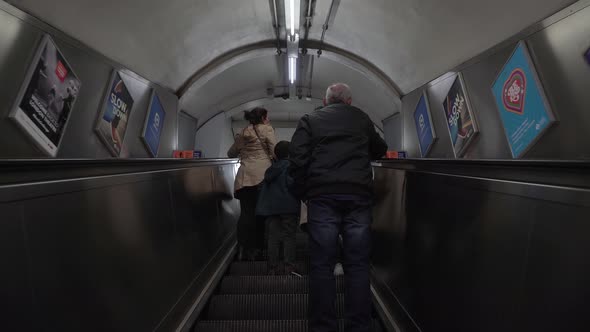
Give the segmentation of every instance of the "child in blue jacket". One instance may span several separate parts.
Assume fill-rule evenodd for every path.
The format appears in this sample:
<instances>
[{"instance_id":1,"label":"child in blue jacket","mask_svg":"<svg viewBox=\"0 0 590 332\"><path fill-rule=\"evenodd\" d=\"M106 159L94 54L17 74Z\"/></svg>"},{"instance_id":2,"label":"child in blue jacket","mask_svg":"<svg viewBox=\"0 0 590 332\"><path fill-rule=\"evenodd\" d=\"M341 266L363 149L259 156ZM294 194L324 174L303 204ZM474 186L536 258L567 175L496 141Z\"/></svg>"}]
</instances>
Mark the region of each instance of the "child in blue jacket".
<instances>
[{"instance_id":1,"label":"child in blue jacket","mask_svg":"<svg viewBox=\"0 0 590 332\"><path fill-rule=\"evenodd\" d=\"M295 269L296 241L296 232L299 225L300 201L291 194L290 189L293 181L288 174L289 160L289 142L283 141L276 144L274 152L278 160L266 171L256 210L257 216L267 217L269 274L273 275L278 273L280 243L283 243L285 271L287 274L296 273Z\"/></svg>"}]
</instances>

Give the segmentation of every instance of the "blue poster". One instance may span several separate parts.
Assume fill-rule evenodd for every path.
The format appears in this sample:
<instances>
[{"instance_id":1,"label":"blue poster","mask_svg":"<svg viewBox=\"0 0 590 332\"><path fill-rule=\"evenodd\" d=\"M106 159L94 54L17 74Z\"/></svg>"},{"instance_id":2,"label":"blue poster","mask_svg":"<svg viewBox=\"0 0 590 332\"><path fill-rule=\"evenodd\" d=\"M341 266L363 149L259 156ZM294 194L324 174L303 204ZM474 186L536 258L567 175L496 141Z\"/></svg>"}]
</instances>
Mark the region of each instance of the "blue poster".
<instances>
[{"instance_id":1,"label":"blue poster","mask_svg":"<svg viewBox=\"0 0 590 332\"><path fill-rule=\"evenodd\" d=\"M151 103L149 108L143 133L142 138L148 150L153 157L157 157L159 148L160 142L161 133L163 129L165 117L165 111L156 93L153 93Z\"/></svg>"},{"instance_id":2,"label":"blue poster","mask_svg":"<svg viewBox=\"0 0 590 332\"><path fill-rule=\"evenodd\" d=\"M546 100L544 92L532 63L525 43L521 41L493 84L492 90L512 153L513 158L520 158L556 120Z\"/></svg>"},{"instance_id":3,"label":"blue poster","mask_svg":"<svg viewBox=\"0 0 590 332\"><path fill-rule=\"evenodd\" d=\"M432 122L431 115L429 109L428 101L425 92L421 97L416 107L414 114L414 119L419 141L419 144L422 157L426 157L430 150L436 138L436 136Z\"/></svg>"},{"instance_id":4,"label":"blue poster","mask_svg":"<svg viewBox=\"0 0 590 332\"><path fill-rule=\"evenodd\" d=\"M455 79L443 103L447 125L454 153L456 157L463 157L470 145L479 132L479 128L466 92L465 91L461 73Z\"/></svg>"}]
</instances>

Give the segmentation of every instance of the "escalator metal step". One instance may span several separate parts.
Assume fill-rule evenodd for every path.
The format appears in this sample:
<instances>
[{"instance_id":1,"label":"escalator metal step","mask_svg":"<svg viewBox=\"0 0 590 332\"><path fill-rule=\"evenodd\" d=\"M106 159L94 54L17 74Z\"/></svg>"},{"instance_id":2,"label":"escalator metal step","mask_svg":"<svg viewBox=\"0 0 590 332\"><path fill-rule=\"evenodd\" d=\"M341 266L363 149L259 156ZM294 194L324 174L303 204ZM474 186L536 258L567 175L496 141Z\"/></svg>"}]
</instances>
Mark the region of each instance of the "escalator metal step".
<instances>
[{"instance_id":1,"label":"escalator metal step","mask_svg":"<svg viewBox=\"0 0 590 332\"><path fill-rule=\"evenodd\" d=\"M193 332L307 332L307 320L275 320L271 321L257 320L236 320L232 321L202 321L197 324Z\"/></svg>"},{"instance_id":2,"label":"escalator metal step","mask_svg":"<svg viewBox=\"0 0 590 332\"><path fill-rule=\"evenodd\" d=\"M217 295L212 297L209 307L207 319L212 320L295 320L306 319L308 312L308 294L277 294L271 295L253 294L251 295ZM342 317L344 308L344 295L338 295L336 302L336 311L338 317Z\"/></svg>"},{"instance_id":3,"label":"escalator metal step","mask_svg":"<svg viewBox=\"0 0 590 332\"><path fill-rule=\"evenodd\" d=\"M228 275L251 276L260 276L268 274L268 263L265 261L256 261L254 262L233 262L230 267ZM308 262L297 262L296 265L297 272L302 275L308 274L309 266Z\"/></svg>"},{"instance_id":4,"label":"escalator metal step","mask_svg":"<svg viewBox=\"0 0 590 332\"><path fill-rule=\"evenodd\" d=\"M309 280L305 275L304 277L290 276L230 276L223 278L219 291L222 294L305 294L309 293ZM344 283L342 277L337 277L336 281L337 293L344 293Z\"/></svg>"},{"instance_id":5,"label":"escalator metal step","mask_svg":"<svg viewBox=\"0 0 590 332\"><path fill-rule=\"evenodd\" d=\"M276 320L272 321L258 320L236 320L232 321L202 321L197 324L193 332L307 332L308 330L307 326L308 324L307 320ZM376 332L383 331L377 321L373 321L373 325L371 331ZM344 321L339 319L339 331L344 331Z\"/></svg>"}]
</instances>

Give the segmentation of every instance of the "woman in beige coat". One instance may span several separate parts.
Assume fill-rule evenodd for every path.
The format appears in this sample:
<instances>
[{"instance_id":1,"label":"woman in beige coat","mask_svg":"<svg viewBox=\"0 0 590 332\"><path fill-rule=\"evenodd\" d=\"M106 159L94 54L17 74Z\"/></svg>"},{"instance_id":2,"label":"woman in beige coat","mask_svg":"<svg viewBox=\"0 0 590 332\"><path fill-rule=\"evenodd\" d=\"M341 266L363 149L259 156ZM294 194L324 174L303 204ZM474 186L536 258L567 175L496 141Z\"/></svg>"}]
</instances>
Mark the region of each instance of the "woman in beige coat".
<instances>
[{"instance_id":1,"label":"woman in beige coat","mask_svg":"<svg viewBox=\"0 0 590 332\"><path fill-rule=\"evenodd\" d=\"M238 240L240 247L240 253L244 252L247 258L253 260L265 246L264 239L264 221L258 221L255 212L259 190L259 186L263 181L265 172L271 165L274 158L274 149L276 142L275 134L268 117L268 111L263 108L256 108L251 111L245 111L245 119L250 123L236 138L234 143L227 153L230 158L240 158L241 165L238 171L235 182L235 197L240 200L241 214L238 223Z\"/></svg>"}]
</instances>

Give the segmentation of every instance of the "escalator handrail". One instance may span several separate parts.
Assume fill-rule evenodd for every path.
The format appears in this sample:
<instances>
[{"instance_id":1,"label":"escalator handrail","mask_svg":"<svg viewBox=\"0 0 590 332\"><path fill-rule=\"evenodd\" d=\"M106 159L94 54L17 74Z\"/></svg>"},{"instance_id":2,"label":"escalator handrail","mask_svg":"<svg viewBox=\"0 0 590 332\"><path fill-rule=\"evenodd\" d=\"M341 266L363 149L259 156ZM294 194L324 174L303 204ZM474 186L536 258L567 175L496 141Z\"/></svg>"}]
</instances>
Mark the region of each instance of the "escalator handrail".
<instances>
[{"instance_id":1,"label":"escalator handrail","mask_svg":"<svg viewBox=\"0 0 590 332\"><path fill-rule=\"evenodd\" d=\"M373 163L373 167L401 170L409 172L432 173L473 177L520 182L588 189L590 189L590 161L542 160L468 160L458 159L454 160L444 159L406 159L404 160L381 160Z\"/></svg>"},{"instance_id":2,"label":"escalator handrail","mask_svg":"<svg viewBox=\"0 0 590 332\"><path fill-rule=\"evenodd\" d=\"M0 160L0 186L39 182L62 180L76 178L82 178L143 172L162 171L176 169L229 165L238 163L237 159L173 159L168 159L30 159L26 160L10 159Z\"/></svg>"}]
</instances>

